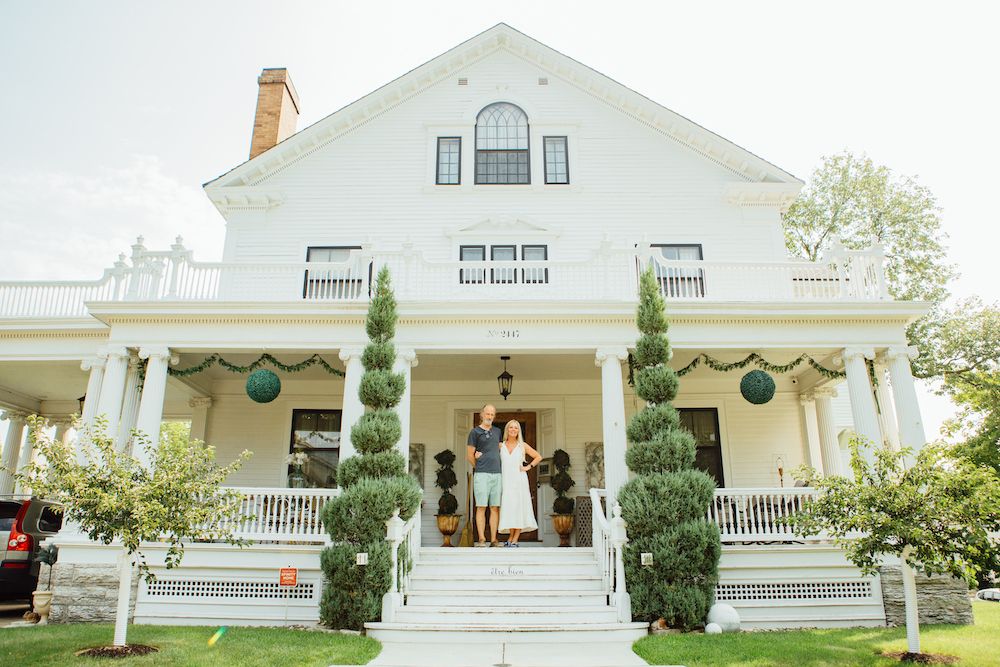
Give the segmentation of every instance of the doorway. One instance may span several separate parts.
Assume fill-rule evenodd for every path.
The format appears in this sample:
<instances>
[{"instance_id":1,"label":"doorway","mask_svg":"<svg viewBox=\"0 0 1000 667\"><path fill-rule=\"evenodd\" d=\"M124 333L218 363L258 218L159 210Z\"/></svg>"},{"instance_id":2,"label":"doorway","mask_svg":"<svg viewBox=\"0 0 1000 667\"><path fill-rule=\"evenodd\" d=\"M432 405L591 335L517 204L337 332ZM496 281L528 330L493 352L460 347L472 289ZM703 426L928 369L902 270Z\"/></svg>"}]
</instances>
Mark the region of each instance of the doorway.
<instances>
[{"instance_id":1,"label":"doorway","mask_svg":"<svg viewBox=\"0 0 1000 667\"><path fill-rule=\"evenodd\" d=\"M537 441L537 415L533 412L498 412L493 424L502 430L508 421L515 420L519 422L525 442L535 448L539 449ZM538 512L538 467L530 469L527 473L533 513L537 524L541 525ZM518 542L539 542L538 530L528 532L522 532ZM485 517L484 533L488 538L490 534L490 514L487 510ZM480 424L480 416L478 410L473 416L471 427L473 428ZM473 511L473 536L478 537L478 526L475 521L475 513ZM499 533L500 536L507 533Z\"/></svg>"}]
</instances>

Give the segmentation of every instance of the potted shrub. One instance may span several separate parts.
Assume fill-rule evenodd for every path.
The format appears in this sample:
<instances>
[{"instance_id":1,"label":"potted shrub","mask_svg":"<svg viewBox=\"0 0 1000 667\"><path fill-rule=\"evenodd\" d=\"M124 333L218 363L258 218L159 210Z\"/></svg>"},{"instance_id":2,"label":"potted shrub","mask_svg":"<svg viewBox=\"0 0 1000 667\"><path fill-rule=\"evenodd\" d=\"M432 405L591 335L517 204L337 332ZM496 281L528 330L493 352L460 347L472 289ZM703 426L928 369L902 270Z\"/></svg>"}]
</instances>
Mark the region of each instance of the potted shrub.
<instances>
[{"instance_id":1,"label":"potted shrub","mask_svg":"<svg viewBox=\"0 0 1000 667\"><path fill-rule=\"evenodd\" d=\"M443 536L442 547L451 547L451 537L457 530L461 514L456 513L458 506L458 499L451 493L451 489L457 485L458 480L453 466L457 456L451 450L443 450L434 457L439 466L436 471L435 485L444 491L438 502L438 512L436 516L438 528Z\"/></svg>"},{"instance_id":2,"label":"potted shrub","mask_svg":"<svg viewBox=\"0 0 1000 667\"><path fill-rule=\"evenodd\" d=\"M46 624L51 608L52 592L51 585L52 569L58 558L58 549L55 544L51 544L41 549L34 559L35 561L49 565L48 583L45 591L37 590L32 594L34 611L39 615L39 624Z\"/></svg>"},{"instance_id":3,"label":"potted shrub","mask_svg":"<svg viewBox=\"0 0 1000 667\"><path fill-rule=\"evenodd\" d=\"M552 518L555 531L560 535L560 547L569 547L574 524L574 516L575 500L565 494L576 484L568 472L571 464L569 455L565 450L559 449L553 453L552 463L557 472L550 478L550 486L556 491L556 497L554 501Z\"/></svg>"}]
</instances>

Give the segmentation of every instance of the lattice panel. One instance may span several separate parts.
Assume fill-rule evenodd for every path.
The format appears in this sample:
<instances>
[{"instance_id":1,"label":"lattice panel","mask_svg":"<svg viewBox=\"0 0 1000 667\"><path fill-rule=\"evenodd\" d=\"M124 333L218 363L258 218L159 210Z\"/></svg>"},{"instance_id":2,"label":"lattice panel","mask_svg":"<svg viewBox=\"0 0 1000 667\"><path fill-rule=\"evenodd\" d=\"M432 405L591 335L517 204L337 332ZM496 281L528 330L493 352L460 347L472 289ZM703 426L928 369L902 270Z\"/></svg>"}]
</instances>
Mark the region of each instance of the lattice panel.
<instances>
[{"instance_id":1,"label":"lattice panel","mask_svg":"<svg viewBox=\"0 0 1000 667\"><path fill-rule=\"evenodd\" d=\"M870 599L872 595L872 585L870 581L851 581L847 582L817 582L721 584L717 586L717 601L786 600L851 600Z\"/></svg>"},{"instance_id":2,"label":"lattice panel","mask_svg":"<svg viewBox=\"0 0 1000 667\"><path fill-rule=\"evenodd\" d=\"M201 579L166 579L158 578L154 582L147 584L147 592L150 597L176 597L180 598L269 599L291 600L302 599L313 600L315 591L315 583L299 583L294 587L282 587L276 582L228 581Z\"/></svg>"}]
</instances>

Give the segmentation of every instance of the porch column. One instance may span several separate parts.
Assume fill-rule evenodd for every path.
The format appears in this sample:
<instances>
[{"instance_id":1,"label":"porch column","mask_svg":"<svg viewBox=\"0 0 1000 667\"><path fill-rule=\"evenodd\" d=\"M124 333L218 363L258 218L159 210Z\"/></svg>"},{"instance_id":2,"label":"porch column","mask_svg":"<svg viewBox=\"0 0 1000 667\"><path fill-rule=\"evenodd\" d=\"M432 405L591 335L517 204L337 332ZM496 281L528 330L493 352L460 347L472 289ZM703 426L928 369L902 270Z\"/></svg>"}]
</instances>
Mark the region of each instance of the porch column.
<instances>
[{"instance_id":1,"label":"porch column","mask_svg":"<svg viewBox=\"0 0 1000 667\"><path fill-rule=\"evenodd\" d=\"M806 434L808 461L810 466L822 474L825 469L822 458L817 419L815 396L811 390L800 394L799 401L801 406Z\"/></svg>"},{"instance_id":2,"label":"porch column","mask_svg":"<svg viewBox=\"0 0 1000 667\"><path fill-rule=\"evenodd\" d=\"M50 419L50 421L55 427L54 441L65 444L68 442L70 430L73 427L74 423L72 416L66 415L61 415Z\"/></svg>"},{"instance_id":3,"label":"porch column","mask_svg":"<svg viewBox=\"0 0 1000 667\"><path fill-rule=\"evenodd\" d=\"M88 382L81 414L82 429L91 428L97 413L107 360L107 353L102 351L92 357L82 360L81 369L89 372Z\"/></svg>"},{"instance_id":4,"label":"porch column","mask_svg":"<svg viewBox=\"0 0 1000 667\"><path fill-rule=\"evenodd\" d=\"M137 414L141 397L140 384L141 361L136 355L130 355L128 362L128 370L126 376L123 394L122 411L116 439L116 450L121 451L126 451L130 441L131 434L137 423Z\"/></svg>"},{"instance_id":5,"label":"porch column","mask_svg":"<svg viewBox=\"0 0 1000 667\"><path fill-rule=\"evenodd\" d=\"M854 426L857 435L870 441L871 447L875 449L883 447L883 440L879 426L872 389L869 379L867 365L865 359L874 359L874 349L870 347L848 347L842 352L845 368ZM863 449L862 453L867 460L873 461L873 450Z\"/></svg>"},{"instance_id":6,"label":"porch column","mask_svg":"<svg viewBox=\"0 0 1000 667\"><path fill-rule=\"evenodd\" d=\"M213 402L212 397L194 397L189 400L188 404L192 409L192 415L190 433L191 440L197 440L205 442L207 437L207 428L208 414Z\"/></svg>"},{"instance_id":7,"label":"porch column","mask_svg":"<svg viewBox=\"0 0 1000 667\"><path fill-rule=\"evenodd\" d=\"M411 406L411 369L419 364L415 351L411 348L398 348L397 357L394 368L395 372L403 374L405 379L405 390L396 411L400 418L401 426L401 435L398 447L408 467L409 457Z\"/></svg>"},{"instance_id":8,"label":"porch column","mask_svg":"<svg viewBox=\"0 0 1000 667\"><path fill-rule=\"evenodd\" d=\"M361 361L363 349L358 347L340 349L339 357L346 365L342 411L341 435L339 460L342 461L355 455L355 450L351 441L351 430L358 420L364 413L365 408L361 402L358 394L363 367Z\"/></svg>"},{"instance_id":9,"label":"porch column","mask_svg":"<svg viewBox=\"0 0 1000 667\"><path fill-rule=\"evenodd\" d=\"M23 474L32 461L34 450L34 435L31 429L26 429L21 444L15 472ZM30 493L30 487L26 487L23 483L19 483L15 481L14 488L15 493L23 494Z\"/></svg>"},{"instance_id":10,"label":"porch column","mask_svg":"<svg viewBox=\"0 0 1000 667\"><path fill-rule=\"evenodd\" d=\"M843 475L842 459L833 414L832 401L837 395L835 388L817 388L811 392L815 401L818 434L819 438L824 475L828 477Z\"/></svg>"},{"instance_id":11,"label":"porch column","mask_svg":"<svg viewBox=\"0 0 1000 667\"><path fill-rule=\"evenodd\" d=\"M167 347L144 347L139 350L139 358L148 359L136 424L136 429L148 437L150 447L155 450L159 439L166 385L168 364L178 361ZM150 454L144 448L133 448L132 456L147 468L151 463Z\"/></svg>"},{"instance_id":12,"label":"porch column","mask_svg":"<svg viewBox=\"0 0 1000 667\"><path fill-rule=\"evenodd\" d=\"M875 393L878 404L880 427L885 436L886 443L893 451L899 451L900 447L899 433L892 395L887 377L887 361L884 354L878 354L876 358L874 367L876 380Z\"/></svg>"},{"instance_id":13,"label":"porch column","mask_svg":"<svg viewBox=\"0 0 1000 667\"><path fill-rule=\"evenodd\" d=\"M14 478L13 473L17 466L26 424L27 413L15 410L7 410L0 417L9 421L1 459L0 457L0 495L11 494L14 490Z\"/></svg>"},{"instance_id":14,"label":"porch column","mask_svg":"<svg viewBox=\"0 0 1000 667\"><path fill-rule=\"evenodd\" d=\"M107 436L114 438L117 434L121 413L124 388L128 368L129 352L124 346L110 347L107 353L107 360L95 417L103 415L107 423Z\"/></svg>"},{"instance_id":15,"label":"porch column","mask_svg":"<svg viewBox=\"0 0 1000 667\"><path fill-rule=\"evenodd\" d=\"M916 453L927 443L910 364L910 359L917 355L916 347L892 346L886 352L898 421L900 442L902 446L911 448Z\"/></svg>"},{"instance_id":16,"label":"porch column","mask_svg":"<svg viewBox=\"0 0 1000 667\"><path fill-rule=\"evenodd\" d=\"M617 494L629 478L625 458L626 447L624 389L622 378L622 362L627 359L627 348L623 347L605 347L597 349L595 363L602 368L602 411L605 469L605 484L607 492L607 510L610 517L617 500Z\"/></svg>"}]
</instances>

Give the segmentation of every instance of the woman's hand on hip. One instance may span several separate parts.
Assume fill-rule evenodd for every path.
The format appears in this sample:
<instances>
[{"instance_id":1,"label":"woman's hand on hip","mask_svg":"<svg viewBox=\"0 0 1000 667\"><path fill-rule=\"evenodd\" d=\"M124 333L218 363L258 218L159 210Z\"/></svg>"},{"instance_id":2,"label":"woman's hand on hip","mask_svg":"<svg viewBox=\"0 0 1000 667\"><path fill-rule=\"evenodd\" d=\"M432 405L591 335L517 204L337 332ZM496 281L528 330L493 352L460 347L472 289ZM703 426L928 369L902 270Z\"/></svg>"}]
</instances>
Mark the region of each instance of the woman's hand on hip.
<instances>
[{"instance_id":1,"label":"woman's hand on hip","mask_svg":"<svg viewBox=\"0 0 1000 667\"><path fill-rule=\"evenodd\" d=\"M528 472L532 467L533 466L527 465L522 465L521 467L521 471L524 472Z\"/></svg>"}]
</instances>

